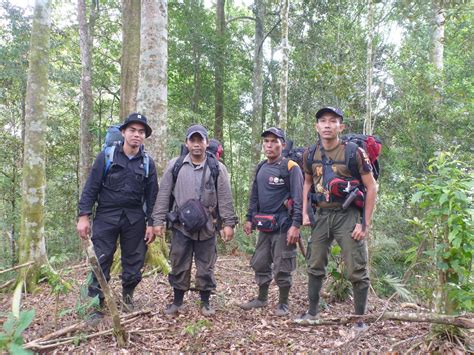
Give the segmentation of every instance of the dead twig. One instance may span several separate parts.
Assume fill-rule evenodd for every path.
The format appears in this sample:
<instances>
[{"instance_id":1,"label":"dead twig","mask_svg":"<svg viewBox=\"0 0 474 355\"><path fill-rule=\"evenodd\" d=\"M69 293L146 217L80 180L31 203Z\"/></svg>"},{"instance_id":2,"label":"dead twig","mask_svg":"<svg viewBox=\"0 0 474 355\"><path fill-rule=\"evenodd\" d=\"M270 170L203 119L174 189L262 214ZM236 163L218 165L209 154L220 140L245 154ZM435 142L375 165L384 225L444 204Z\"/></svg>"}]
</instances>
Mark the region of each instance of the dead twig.
<instances>
[{"instance_id":1,"label":"dead twig","mask_svg":"<svg viewBox=\"0 0 474 355\"><path fill-rule=\"evenodd\" d=\"M11 285L16 281L14 280L10 280L4 283L5 284L0 285L0 289L6 288L7 287Z\"/></svg>"},{"instance_id":2,"label":"dead twig","mask_svg":"<svg viewBox=\"0 0 474 355\"><path fill-rule=\"evenodd\" d=\"M0 275L8 272L16 270L21 268L26 267L32 264L34 264L34 261L32 261L19 265L17 265L8 269L0 270Z\"/></svg>"},{"instance_id":3,"label":"dead twig","mask_svg":"<svg viewBox=\"0 0 474 355\"><path fill-rule=\"evenodd\" d=\"M217 266L220 268L225 269L223 270L233 271L241 273L250 275L254 275L253 273L239 269L227 267L221 266Z\"/></svg>"}]
</instances>

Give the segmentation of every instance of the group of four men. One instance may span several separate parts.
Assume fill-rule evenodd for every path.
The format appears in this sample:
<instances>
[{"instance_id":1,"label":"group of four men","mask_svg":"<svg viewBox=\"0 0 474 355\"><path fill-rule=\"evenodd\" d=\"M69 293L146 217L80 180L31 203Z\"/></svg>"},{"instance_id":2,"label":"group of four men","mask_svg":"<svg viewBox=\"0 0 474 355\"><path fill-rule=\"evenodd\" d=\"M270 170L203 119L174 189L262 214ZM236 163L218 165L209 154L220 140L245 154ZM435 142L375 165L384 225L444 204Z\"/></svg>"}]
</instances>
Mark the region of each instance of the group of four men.
<instances>
[{"instance_id":1,"label":"group of four men","mask_svg":"<svg viewBox=\"0 0 474 355\"><path fill-rule=\"evenodd\" d=\"M153 242L156 235L163 237L167 227L172 230L170 254L171 268L169 281L173 289L173 300L164 311L168 315L179 313L182 309L185 292L190 289L192 261L196 264L195 286L200 294L202 315L209 316L215 313L209 302L211 292L216 288L214 268L217 257L216 248L216 235L220 233L225 242L232 239L237 221L233 206L229 176L226 168L215 155L207 152L209 141L207 129L200 125L193 125L187 129L185 142L188 153L170 160L162 176L159 190L154 162L143 150L143 141L153 133L144 115L132 113L120 127L124 141L113 153L113 162L108 168L105 151L98 154L81 195L77 228L80 237L86 239L91 233L90 217L97 202L92 228L92 241L104 274L108 281L118 238L121 247L123 302L127 309L133 308L133 291L140 281L147 245ZM311 225L312 231L307 253L309 310L300 318L311 321L318 317L319 295L327 264L330 246L334 238L341 245L343 257L354 292L355 313L362 315L366 309L369 280L367 270L367 247L365 239L369 232L377 189L366 154L361 148L357 150L356 159L362 187L365 191L364 213L354 206L342 208L342 200L332 199L327 180L335 176L347 179L353 178L344 158L346 145L339 138L344 127L342 111L334 107L324 107L316 113L316 128L319 138L314 156L308 158L308 150L304 155L304 174L295 162L282 156L286 141L284 131L273 126L263 132L263 149L266 159L257 166L250 197L249 207L243 230L249 236L256 227L259 231L256 249L251 261L259 296L239 306L247 311L268 305L268 289L273 278L279 289L279 299L274 315L283 316L289 314L288 301L296 259L301 225ZM312 206L308 206L308 198L312 185L315 189L316 217L311 224L308 212L312 213ZM98 296L103 306L103 296L95 276L89 288L89 296ZM98 318L103 315L99 310L93 314Z\"/></svg>"}]
</instances>

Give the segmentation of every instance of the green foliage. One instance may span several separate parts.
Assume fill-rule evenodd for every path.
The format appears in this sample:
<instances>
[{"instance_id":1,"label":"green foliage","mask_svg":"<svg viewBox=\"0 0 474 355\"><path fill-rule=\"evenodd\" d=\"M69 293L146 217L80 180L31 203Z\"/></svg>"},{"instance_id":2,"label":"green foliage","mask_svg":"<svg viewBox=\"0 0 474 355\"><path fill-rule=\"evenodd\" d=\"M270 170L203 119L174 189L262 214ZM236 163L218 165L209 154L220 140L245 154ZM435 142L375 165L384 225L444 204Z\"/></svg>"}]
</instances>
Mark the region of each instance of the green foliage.
<instances>
[{"instance_id":1,"label":"green foliage","mask_svg":"<svg viewBox=\"0 0 474 355\"><path fill-rule=\"evenodd\" d=\"M348 299L351 293L352 286L346 276L344 264L342 258L341 251L341 247L338 245L333 245L331 249L331 256L332 260L328 264L327 271L329 278L327 288L327 290L330 295L332 300L336 302L342 302Z\"/></svg>"},{"instance_id":2,"label":"green foliage","mask_svg":"<svg viewBox=\"0 0 474 355\"><path fill-rule=\"evenodd\" d=\"M19 317L14 316L13 313L9 313L7 319L3 325L3 330L0 334L0 350L6 350L13 354L31 354L31 352L26 350L22 348L23 342L23 338L22 334L25 329L30 325L34 318L35 314L35 310L34 309L27 311L22 311L19 313Z\"/></svg>"},{"instance_id":3,"label":"green foliage","mask_svg":"<svg viewBox=\"0 0 474 355\"><path fill-rule=\"evenodd\" d=\"M189 335L192 337L196 337L200 332L206 328L210 328L213 324L212 322L206 319L201 319L194 322L192 323L187 325L184 329L184 333Z\"/></svg>"},{"instance_id":4,"label":"green foliage","mask_svg":"<svg viewBox=\"0 0 474 355\"><path fill-rule=\"evenodd\" d=\"M439 285L456 310L474 310L473 292L474 282L471 274L472 270L474 243L473 220L474 212L472 202L474 183L474 179L471 168L472 164L468 164L457 159L456 150L449 152L442 152L430 160L427 173L414 187L417 191L412 195L412 202L413 206L420 209L423 214L423 220L414 219L410 221L418 227L418 235L429 239L427 244L431 247L426 249L425 254L434 264L437 271L443 275ZM445 296L441 302L448 302ZM414 260L412 256L410 260Z\"/></svg>"}]
</instances>

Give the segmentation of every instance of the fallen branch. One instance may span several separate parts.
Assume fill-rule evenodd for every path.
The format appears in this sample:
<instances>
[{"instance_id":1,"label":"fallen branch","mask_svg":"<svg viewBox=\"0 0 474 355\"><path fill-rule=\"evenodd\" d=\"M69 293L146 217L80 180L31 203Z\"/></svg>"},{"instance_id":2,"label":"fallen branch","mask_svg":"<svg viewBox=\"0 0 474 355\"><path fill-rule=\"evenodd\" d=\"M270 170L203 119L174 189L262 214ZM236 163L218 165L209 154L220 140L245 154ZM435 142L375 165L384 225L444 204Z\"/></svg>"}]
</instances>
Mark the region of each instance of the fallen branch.
<instances>
[{"instance_id":1,"label":"fallen branch","mask_svg":"<svg viewBox=\"0 0 474 355\"><path fill-rule=\"evenodd\" d=\"M106 304L111 314L113 326L114 331L113 332L115 338L116 338L118 346L122 348L126 346L127 342L127 338L126 333L121 324L118 309L108 284L103 273L94 250L94 248L91 239L88 239L84 241L86 253L88 258L89 263L100 285L102 291L104 295Z\"/></svg>"},{"instance_id":2,"label":"fallen branch","mask_svg":"<svg viewBox=\"0 0 474 355\"><path fill-rule=\"evenodd\" d=\"M16 270L30 265L34 263L34 261L32 261L19 265L17 265L8 269L0 270L0 275L7 272Z\"/></svg>"},{"instance_id":3,"label":"fallen branch","mask_svg":"<svg viewBox=\"0 0 474 355\"><path fill-rule=\"evenodd\" d=\"M10 280L4 283L5 284L0 285L0 289L6 288L7 287L11 285L16 281L14 280Z\"/></svg>"},{"instance_id":4,"label":"fallen branch","mask_svg":"<svg viewBox=\"0 0 474 355\"><path fill-rule=\"evenodd\" d=\"M474 329L474 320L460 316L454 316L442 315L434 313L416 313L394 312L387 312L381 315L347 315L340 317L327 318L310 321L295 320L294 322L301 325L321 326L322 325L341 325L363 320L366 322L373 322L379 319L404 321L409 322L419 322L452 325L462 328L470 329Z\"/></svg>"},{"instance_id":5,"label":"fallen branch","mask_svg":"<svg viewBox=\"0 0 474 355\"><path fill-rule=\"evenodd\" d=\"M57 332L52 333L42 338L34 340L24 345L24 349L44 350L51 349L59 346L68 344L74 342L79 336L73 336L60 338L50 339L55 335L62 331L62 334L65 334L63 329ZM122 318L129 318L120 323L123 325L129 324L137 320L139 315L146 313L150 313L150 310L146 310L132 313ZM88 335L82 336L82 339L88 339L104 335L113 334L114 332L114 328ZM74 330L79 330L84 328L88 326L86 322L81 322L67 328L74 328ZM131 333L138 332L136 331L132 331Z\"/></svg>"}]
</instances>

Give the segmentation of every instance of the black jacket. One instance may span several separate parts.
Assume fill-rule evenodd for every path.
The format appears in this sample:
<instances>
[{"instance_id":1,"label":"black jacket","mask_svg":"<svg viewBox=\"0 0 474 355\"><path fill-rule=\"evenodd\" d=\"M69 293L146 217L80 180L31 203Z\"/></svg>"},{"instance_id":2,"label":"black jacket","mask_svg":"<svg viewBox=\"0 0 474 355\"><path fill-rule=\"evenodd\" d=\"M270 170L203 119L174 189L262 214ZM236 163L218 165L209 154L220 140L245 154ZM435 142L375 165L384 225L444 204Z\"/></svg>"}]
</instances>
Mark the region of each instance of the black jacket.
<instances>
[{"instance_id":1,"label":"black jacket","mask_svg":"<svg viewBox=\"0 0 474 355\"><path fill-rule=\"evenodd\" d=\"M144 153L141 149L136 156L130 159L124 154L123 147L119 146L115 150L113 161L104 178L105 160L105 155L103 151L98 154L83 190L79 203L79 216L92 214L94 205L97 201L96 217L107 219L108 223L118 224L123 212L132 224L146 216L143 208L145 202L147 226L153 226L152 213L158 191L157 175L154 161L149 157L149 176L145 179L145 170L143 166L143 157Z\"/></svg>"}]
</instances>

